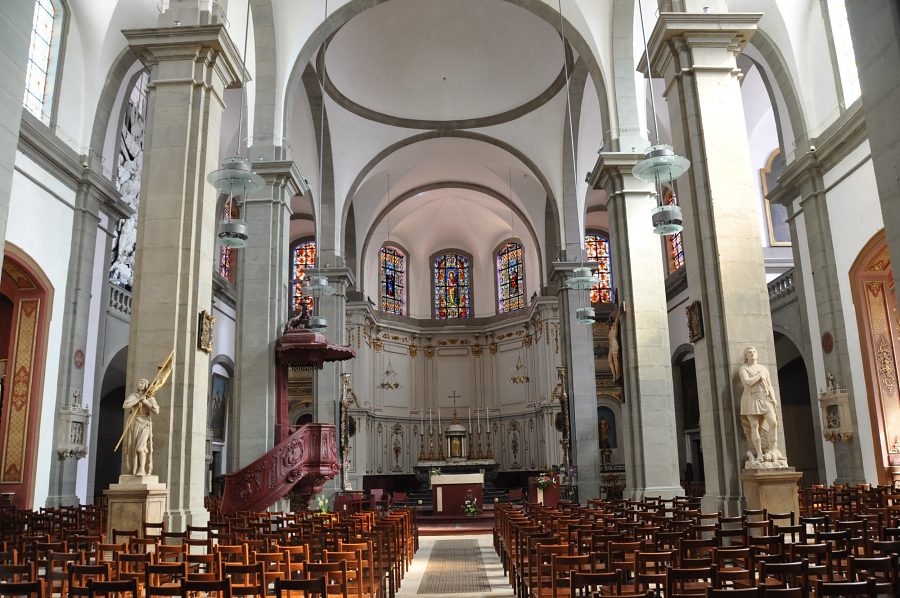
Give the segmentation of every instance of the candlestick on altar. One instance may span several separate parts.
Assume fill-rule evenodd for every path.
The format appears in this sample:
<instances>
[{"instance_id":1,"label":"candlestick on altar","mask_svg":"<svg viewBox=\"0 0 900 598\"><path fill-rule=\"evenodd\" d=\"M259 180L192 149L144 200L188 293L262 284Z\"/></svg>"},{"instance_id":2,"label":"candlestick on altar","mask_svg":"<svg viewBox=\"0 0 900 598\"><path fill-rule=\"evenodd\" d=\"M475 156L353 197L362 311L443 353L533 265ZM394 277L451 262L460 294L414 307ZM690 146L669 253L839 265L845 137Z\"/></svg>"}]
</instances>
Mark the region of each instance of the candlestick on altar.
<instances>
[{"instance_id":1,"label":"candlestick on altar","mask_svg":"<svg viewBox=\"0 0 900 598\"><path fill-rule=\"evenodd\" d=\"M492 447L490 438L491 436L490 428L489 427L487 434L487 451L486 458L490 460L494 459L493 458Z\"/></svg>"},{"instance_id":2,"label":"candlestick on altar","mask_svg":"<svg viewBox=\"0 0 900 598\"><path fill-rule=\"evenodd\" d=\"M432 421L432 409L429 408L428 412L429 414L429 427L431 427L433 422Z\"/></svg>"},{"instance_id":3,"label":"candlestick on altar","mask_svg":"<svg viewBox=\"0 0 900 598\"><path fill-rule=\"evenodd\" d=\"M480 419L480 410L476 408L476 426L479 432L480 432L481 428Z\"/></svg>"},{"instance_id":4,"label":"candlestick on altar","mask_svg":"<svg viewBox=\"0 0 900 598\"><path fill-rule=\"evenodd\" d=\"M439 432L439 451L438 460L442 461L445 459L444 448L444 434Z\"/></svg>"},{"instance_id":5,"label":"candlestick on altar","mask_svg":"<svg viewBox=\"0 0 900 598\"><path fill-rule=\"evenodd\" d=\"M468 430L471 434L472 427L471 416L471 407L469 407L468 410Z\"/></svg>"},{"instance_id":6,"label":"candlestick on altar","mask_svg":"<svg viewBox=\"0 0 900 598\"><path fill-rule=\"evenodd\" d=\"M438 420L438 428L439 434L443 434L443 431L441 423L441 414L439 406L437 410Z\"/></svg>"}]
</instances>

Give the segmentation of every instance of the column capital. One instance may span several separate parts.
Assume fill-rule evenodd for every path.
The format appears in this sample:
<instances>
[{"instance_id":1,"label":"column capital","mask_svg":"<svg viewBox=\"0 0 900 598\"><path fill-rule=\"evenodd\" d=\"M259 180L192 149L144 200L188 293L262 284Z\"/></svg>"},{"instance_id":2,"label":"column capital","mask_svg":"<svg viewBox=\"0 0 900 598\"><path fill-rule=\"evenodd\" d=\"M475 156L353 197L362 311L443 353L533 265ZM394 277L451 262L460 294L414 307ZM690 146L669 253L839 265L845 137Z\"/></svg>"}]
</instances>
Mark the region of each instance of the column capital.
<instances>
[{"instance_id":1,"label":"column capital","mask_svg":"<svg viewBox=\"0 0 900 598\"><path fill-rule=\"evenodd\" d=\"M295 162L291 160L275 160L273 161L262 161L252 162L252 167L254 171L264 179L267 184L278 185L286 188L288 197L305 194L309 189L308 185Z\"/></svg>"},{"instance_id":2,"label":"column capital","mask_svg":"<svg viewBox=\"0 0 900 598\"><path fill-rule=\"evenodd\" d=\"M344 288L355 285L355 276L352 270L344 266L339 267L327 267L311 268L306 270L307 276L326 276L329 280L331 284L341 284Z\"/></svg>"},{"instance_id":3,"label":"column capital","mask_svg":"<svg viewBox=\"0 0 900 598\"><path fill-rule=\"evenodd\" d=\"M661 12L648 42L649 51L654 69L653 76L661 76L665 73L672 75L683 69L691 69L711 71L722 70L731 70L736 67L715 59L709 51L725 50L733 56L742 50L756 32L758 22L764 13L705 13ZM690 64L679 64L677 69L662 68L674 60L679 61L679 53L671 51L668 47L675 42L693 51L686 57ZM648 69L646 53L638 64L638 70L646 74Z\"/></svg>"},{"instance_id":4,"label":"column capital","mask_svg":"<svg viewBox=\"0 0 900 598\"><path fill-rule=\"evenodd\" d=\"M635 177L632 173L633 167L646 157L643 153L629 152L601 152L588 181L592 188L606 191L609 199L628 193L637 193L646 194L654 192L652 185Z\"/></svg>"},{"instance_id":5,"label":"column capital","mask_svg":"<svg viewBox=\"0 0 900 598\"><path fill-rule=\"evenodd\" d=\"M177 27L128 29L122 31L130 47L148 68L163 62L186 60L195 61L202 58L210 65L214 65L219 73L222 81L227 88L240 87L243 81L249 80L249 74L242 64L241 55L223 24L217 24ZM151 84L158 85L162 83L184 82L168 78L171 74L167 73L165 79L151 80Z\"/></svg>"}]
</instances>

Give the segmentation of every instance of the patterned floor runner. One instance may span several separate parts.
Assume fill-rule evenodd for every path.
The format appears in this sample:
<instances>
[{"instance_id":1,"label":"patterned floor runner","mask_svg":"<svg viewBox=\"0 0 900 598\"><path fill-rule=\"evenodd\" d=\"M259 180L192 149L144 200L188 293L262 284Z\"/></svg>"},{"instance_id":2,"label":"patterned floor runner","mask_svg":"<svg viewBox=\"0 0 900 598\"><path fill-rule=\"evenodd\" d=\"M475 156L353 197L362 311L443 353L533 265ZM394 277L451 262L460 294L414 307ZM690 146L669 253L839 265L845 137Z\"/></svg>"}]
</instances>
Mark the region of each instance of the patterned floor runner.
<instances>
[{"instance_id":1,"label":"patterned floor runner","mask_svg":"<svg viewBox=\"0 0 900 598\"><path fill-rule=\"evenodd\" d=\"M423 577L416 594L454 594L478 592L491 592L490 584L485 571L480 547L475 539L462 539L458 540L436 540Z\"/></svg>"}]
</instances>

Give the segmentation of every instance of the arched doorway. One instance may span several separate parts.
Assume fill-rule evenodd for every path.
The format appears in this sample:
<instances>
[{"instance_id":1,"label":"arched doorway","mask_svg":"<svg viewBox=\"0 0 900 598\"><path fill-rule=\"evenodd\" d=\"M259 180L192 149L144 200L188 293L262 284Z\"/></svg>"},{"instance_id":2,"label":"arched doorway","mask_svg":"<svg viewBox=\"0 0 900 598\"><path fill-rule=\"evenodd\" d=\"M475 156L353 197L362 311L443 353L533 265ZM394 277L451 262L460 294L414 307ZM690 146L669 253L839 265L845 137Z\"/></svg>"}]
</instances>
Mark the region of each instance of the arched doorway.
<instances>
[{"instance_id":1,"label":"arched doorway","mask_svg":"<svg viewBox=\"0 0 900 598\"><path fill-rule=\"evenodd\" d=\"M849 272L856 311L869 405L870 421L873 437L879 483L897 485L900 481L900 409L898 405L898 361L900 320L894 286L895 282L884 230L874 236L860 253ZM861 421L857 423L861 429L866 424Z\"/></svg>"},{"instance_id":2,"label":"arched doorway","mask_svg":"<svg viewBox=\"0 0 900 598\"><path fill-rule=\"evenodd\" d=\"M676 349L672 369L676 414L676 431L679 444L680 480L687 496L703 496L705 492L704 479L704 462L700 434L699 403L694 356L692 346L684 345Z\"/></svg>"},{"instance_id":3,"label":"arched doorway","mask_svg":"<svg viewBox=\"0 0 900 598\"><path fill-rule=\"evenodd\" d=\"M117 482L121 471L122 458L121 453L114 450L117 442L122 433L124 425L123 403L126 395L126 372L128 348L124 347L110 361L104 374L101 389L99 408L94 415L98 418L95 458L94 497L99 496L113 483Z\"/></svg>"},{"instance_id":4,"label":"arched doorway","mask_svg":"<svg viewBox=\"0 0 900 598\"><path fill-rule=\"evenodd\" d=\"M815 436L807 370L802 354L792 340L783 334L775 331L774 338L782 412L786 451L791 465L798 471L802 472L801 485L806 486L820 482L816 446L820 441Z\"/></svg>"},{"instance_id":5,"label":"arched doorway","mask_svg":"<svg viewBox=\"0 0 900 598\"><path fill-rule=\"evenodd\" d=\"M23 252L7 242L2 267L2 278L0 282L0 366L4 380L0 405L0 492L13 494L13 503L20 508L31 508L34 489L35 462L46 349L53 290L47 278L38 266Z\"/></svg>"}]
</instances>

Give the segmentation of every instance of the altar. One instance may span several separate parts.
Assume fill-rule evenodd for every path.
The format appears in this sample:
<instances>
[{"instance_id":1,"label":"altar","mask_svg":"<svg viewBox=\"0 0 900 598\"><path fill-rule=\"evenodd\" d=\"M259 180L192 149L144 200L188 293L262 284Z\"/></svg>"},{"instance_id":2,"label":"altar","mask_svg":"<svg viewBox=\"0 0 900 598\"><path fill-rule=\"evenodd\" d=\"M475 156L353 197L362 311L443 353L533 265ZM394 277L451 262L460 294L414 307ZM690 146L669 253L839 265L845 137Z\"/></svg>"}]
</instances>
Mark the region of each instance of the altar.
<instances>
[{"instance_id":1,"label":"altar","mask_svg":"<svg viewBox=\"0 0 900 598\"><path fill-rule=\"evenodd\" d=\"M431 474L430 481L432 495L433 515L449 515L453 516L462 514L465 500L469 497L474 499L479 510L483 509L484 472L476 473L447 473Z\"/></svg>"}]
</instances>

